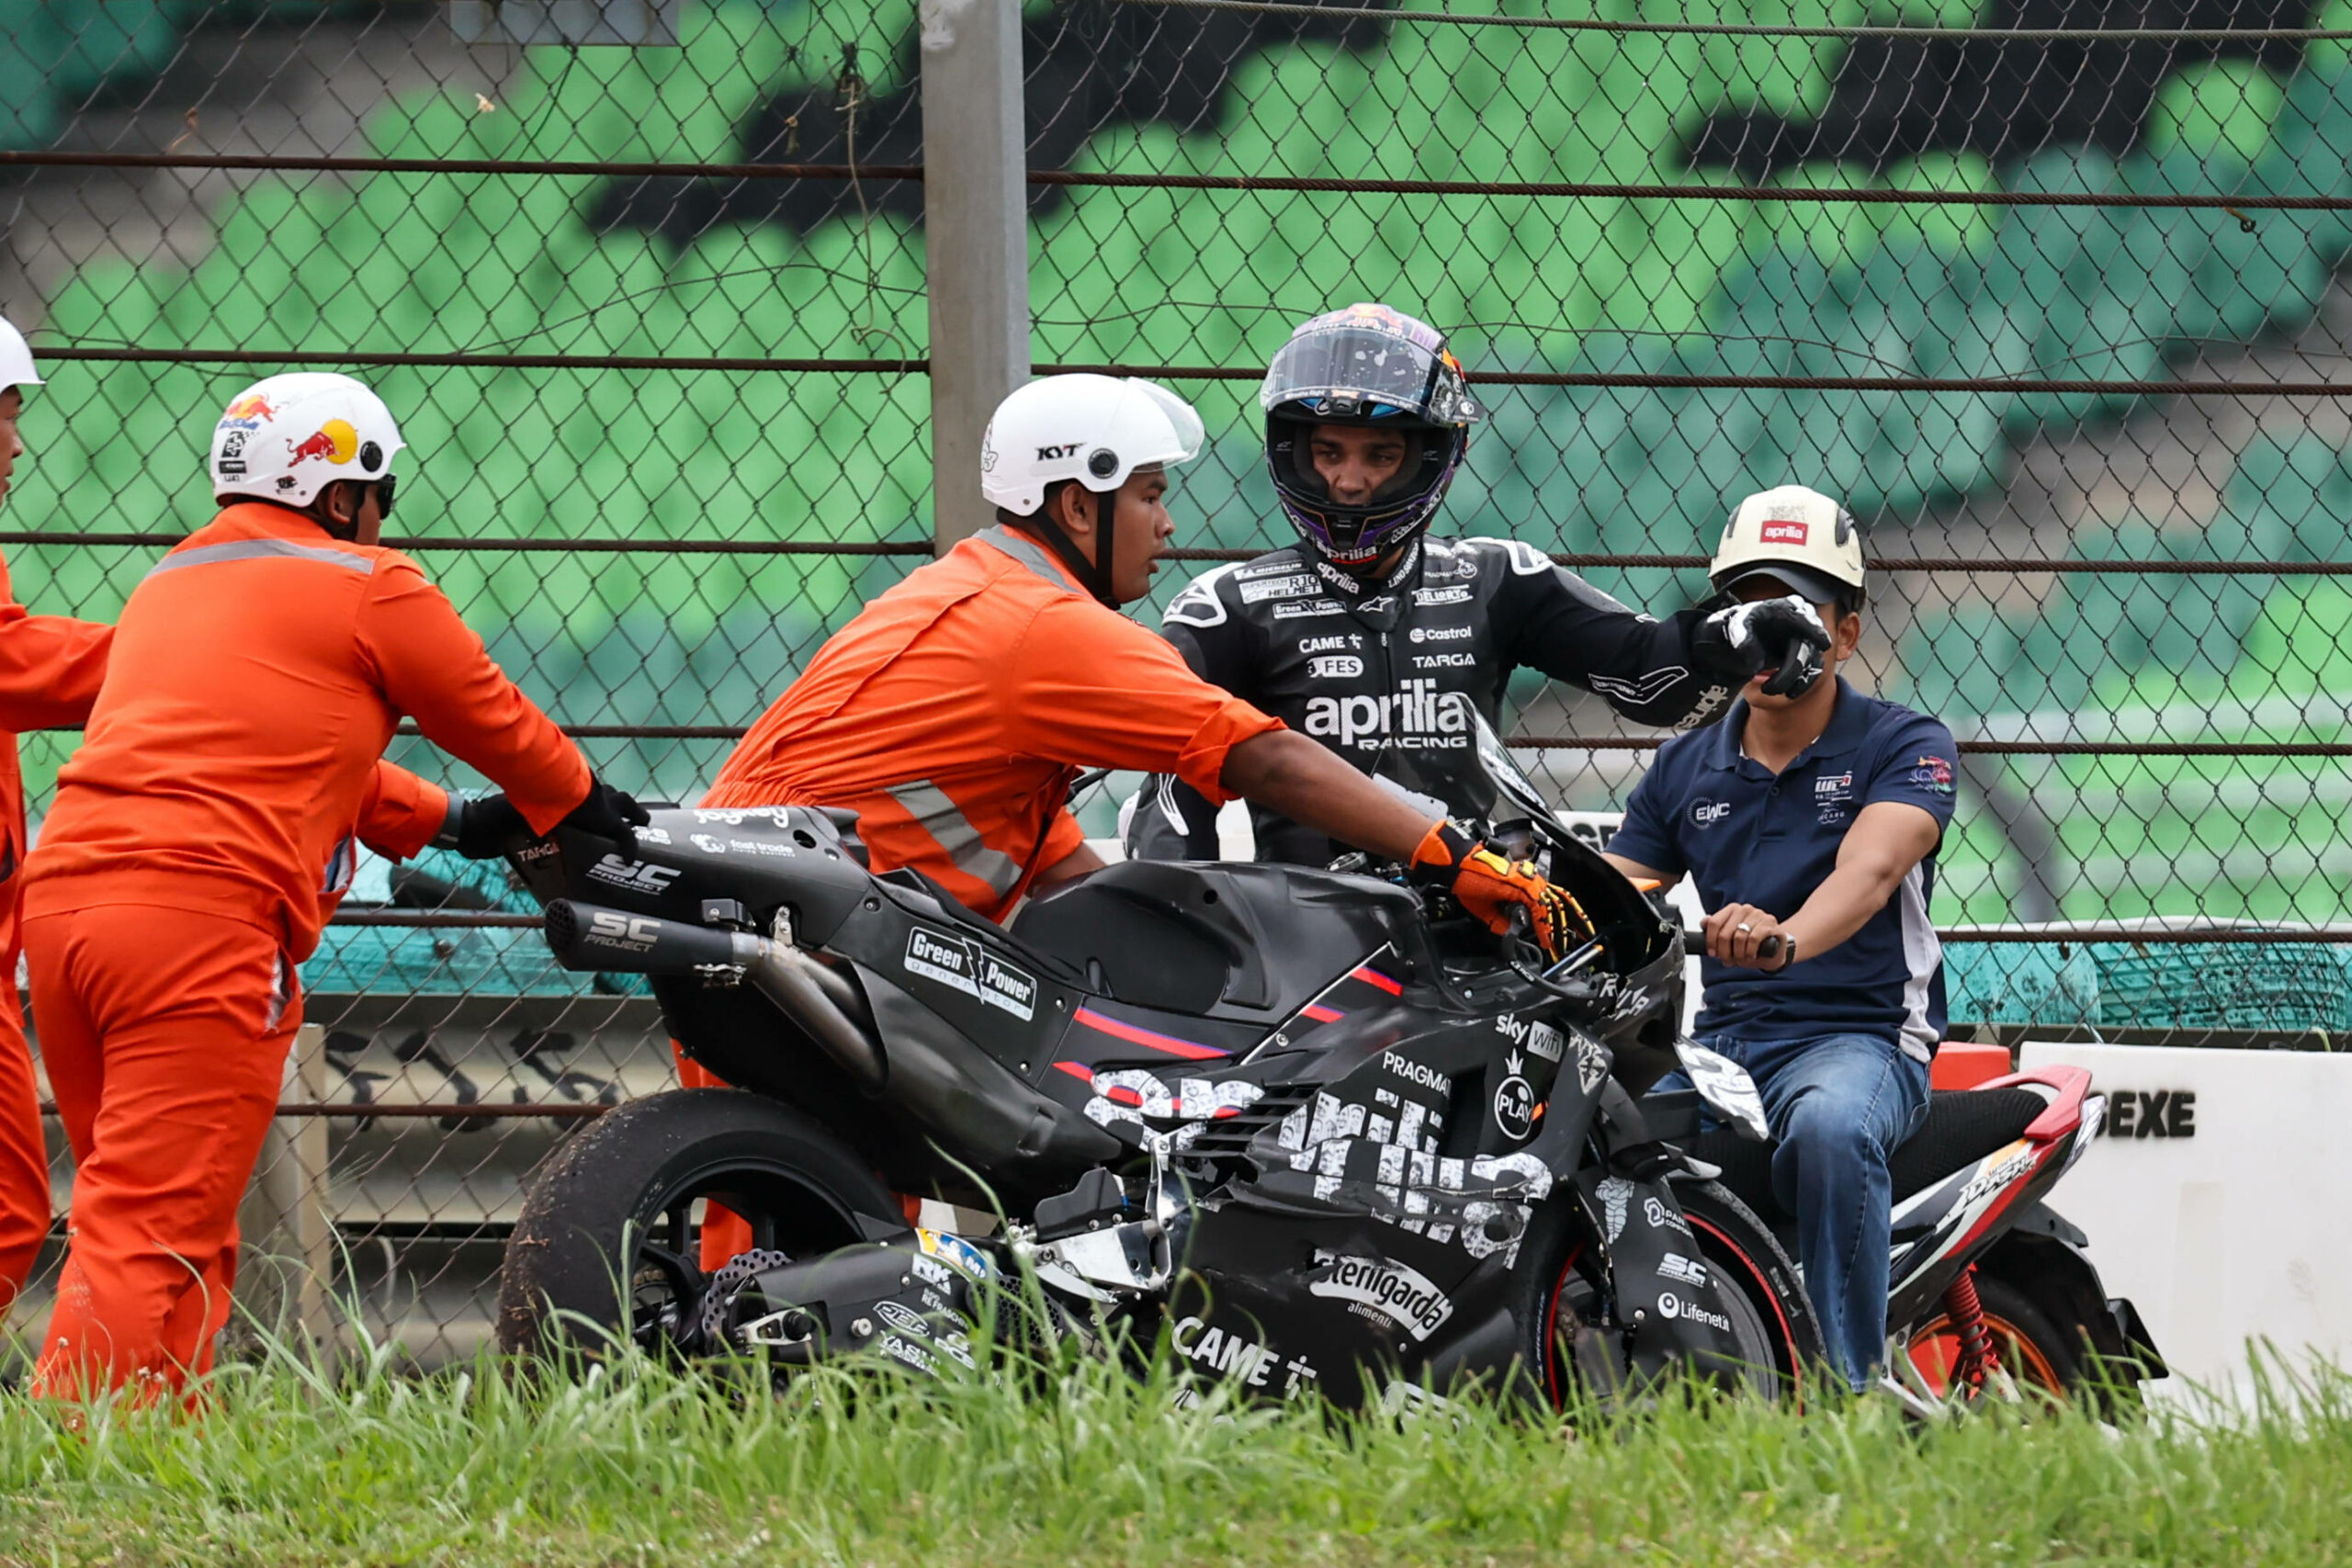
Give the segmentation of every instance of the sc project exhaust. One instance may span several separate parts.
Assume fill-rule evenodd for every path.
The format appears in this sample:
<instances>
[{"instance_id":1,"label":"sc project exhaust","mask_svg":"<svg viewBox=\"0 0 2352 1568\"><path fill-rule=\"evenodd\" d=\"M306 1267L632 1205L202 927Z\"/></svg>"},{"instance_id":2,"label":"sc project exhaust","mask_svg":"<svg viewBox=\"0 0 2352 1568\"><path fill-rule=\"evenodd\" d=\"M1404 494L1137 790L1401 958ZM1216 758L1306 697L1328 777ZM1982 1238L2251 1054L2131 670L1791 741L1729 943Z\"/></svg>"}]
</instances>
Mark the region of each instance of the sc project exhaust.
<instances>
[{"instance_id":1,"label":"sc project exhaust","mask_svg":"<svg viewBox=\"0 0 2352 1568\"><path fill-rule=\"evenodd\" d=\"M848 981L790 944L744 932L699 926L566 900L555 900L545 908L545 940L560 963L570 970L747 981L802 1029L867 1093L879 1093L888 1078L888 1061L868 1022L863 1000Z\"/></svg>"}]
</instances>

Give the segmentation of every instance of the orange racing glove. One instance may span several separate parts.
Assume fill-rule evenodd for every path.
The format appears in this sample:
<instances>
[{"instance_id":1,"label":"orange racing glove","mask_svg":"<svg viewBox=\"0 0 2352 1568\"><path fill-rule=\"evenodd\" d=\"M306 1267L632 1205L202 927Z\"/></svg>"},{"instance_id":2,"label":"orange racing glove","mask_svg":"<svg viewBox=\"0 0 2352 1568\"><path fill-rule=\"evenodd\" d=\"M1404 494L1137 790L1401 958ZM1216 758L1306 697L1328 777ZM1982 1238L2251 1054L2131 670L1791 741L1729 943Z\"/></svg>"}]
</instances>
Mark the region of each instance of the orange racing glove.
<instances>
[{"instance_id":1,"label":"orange racing glove","mask_svg":"<svg viewBox=\"0 0 2352 1568\"><path fill-rule=\"evenodd\" d=\"M1523 908L1531 918L1535 939L1545 953L1555 958L1591 935L1591 925L1578 903L1567 893L1547 882L1530 862L1513 863L1471 837L1466 829L1442 818L1433 825L1416 851L1408 873L1417 884L1446 888L1473 914L1499 934L1510 931L1511 910Z\"/></svg>"}]
</instances>

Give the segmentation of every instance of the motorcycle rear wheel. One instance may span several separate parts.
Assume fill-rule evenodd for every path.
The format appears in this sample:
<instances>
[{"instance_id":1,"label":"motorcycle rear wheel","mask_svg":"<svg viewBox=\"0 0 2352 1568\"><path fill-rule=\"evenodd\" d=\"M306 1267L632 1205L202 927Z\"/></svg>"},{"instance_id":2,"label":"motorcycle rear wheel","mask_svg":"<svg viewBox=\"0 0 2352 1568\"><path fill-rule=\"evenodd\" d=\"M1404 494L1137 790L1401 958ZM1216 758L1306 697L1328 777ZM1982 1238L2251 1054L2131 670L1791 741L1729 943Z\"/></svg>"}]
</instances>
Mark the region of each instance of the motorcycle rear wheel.
<instances>
[{"instance_id":1,"label":"motorcycle rear wheel","mask_svg":"<svg viewBox=\"0 0 2352 1568\"><path fill-rule=\"evenodd\" d=\"M808 1117L767 1097L732 1089L684 1089L635 1100L600 1118L558 1150L533 1182L504 1254L497 1321L500 1348L524 1356L566 1346L594 1354L625 1338L665 1359L704 1352L698 1319L705 1279L698 1258L700 1215L718 1202L750 1224L752 1247L803 1258L907 1228L899 1202L855 1154Z\"/></svg>"},{"instance_id":2,"label":"motorcycle rear wheel","mask_svg":"<svg viewBox=\"0 0 2352 1568\"><path fill-rule=\"evenodd\" d=\"M2074 1325L2071 1331L2021 1287L1980 1268L1975 1278L1978 1295L2000 1365L2022 1393L2036 1393L2061 1404L2086 1398L2109 1419L2139 1405L2140 1398L2136 1379L2093 1374L2101 1363L2087 1354L2086 1329ZM1950 1316L1940 1309L1912 1329L1906 1346L1913 1365L1930 1390L1941 1397L1951 1393L1951 1372L1959 1352L1959 1335Z\"/></svg>"}]
</instances>

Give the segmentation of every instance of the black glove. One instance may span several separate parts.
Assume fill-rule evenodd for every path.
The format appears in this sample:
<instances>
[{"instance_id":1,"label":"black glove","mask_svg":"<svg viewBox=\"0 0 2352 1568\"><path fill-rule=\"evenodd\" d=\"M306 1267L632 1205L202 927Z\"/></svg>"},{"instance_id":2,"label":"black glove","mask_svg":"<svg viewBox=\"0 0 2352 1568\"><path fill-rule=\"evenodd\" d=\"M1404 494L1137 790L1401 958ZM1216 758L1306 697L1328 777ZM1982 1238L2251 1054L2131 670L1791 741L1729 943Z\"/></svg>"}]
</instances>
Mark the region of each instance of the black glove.
<instances>
[{"instance_id":1,"label":"black glove","mask_svg":"<svg viewBox=\"0 0 2352 1568\"><path fill-rule=\"evenodd\" d=\"M650 824L650 813L630 795L602 782L592 774L587 795L561 821L561 826L627 844L634 845L634 829Z\"/></svg>"},{"instance_id":2,"label":"black glove","mask_svg":"<svg viewBox=\"0 0 2352 1568\"><path fill-rule=\"evenodd\" d=\"M1765 695L1803 696L1823 674L1829 636L1815 608L1801 597L1793 594L1779 598L1729 605L1705 617L1692 643L1695 657L1710 674L1741 687L1766 669L1777 671L1762 689Z\"/></svg>"},{"instance_id":3,"label":"black glove","mask_svg":"<svg viewBox=\"0 0 2352 1568\"><path fill-rule=\"evenodd\" d=\"M435 848L452 849L469 860L496 859L516 852L537 837L520 812L503 792L481 797L469 798L451 795L447 817L433 841Z\"/></svg>"}]
</instances>

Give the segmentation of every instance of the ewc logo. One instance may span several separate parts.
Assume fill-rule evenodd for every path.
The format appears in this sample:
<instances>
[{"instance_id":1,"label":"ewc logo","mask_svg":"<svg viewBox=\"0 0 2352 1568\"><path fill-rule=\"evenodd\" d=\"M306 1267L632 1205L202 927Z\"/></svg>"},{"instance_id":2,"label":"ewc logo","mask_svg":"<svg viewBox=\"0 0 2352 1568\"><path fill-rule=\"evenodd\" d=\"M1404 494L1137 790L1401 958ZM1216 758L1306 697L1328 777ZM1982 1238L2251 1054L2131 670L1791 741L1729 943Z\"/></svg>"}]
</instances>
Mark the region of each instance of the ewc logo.
<instances>
[{"instance_id":1,"label":"ewc logo","mask_svg":"<svg viewBox=\"0 0 2352 1568\"><path fill-rule=\"evenodd\" d=\"M1690 813L1691 823L1699 829L1707 829L1727 817L1732 809L1729 802L1708 799L1701 799L1692 804Z\"/></svg>"}]
</instances>

